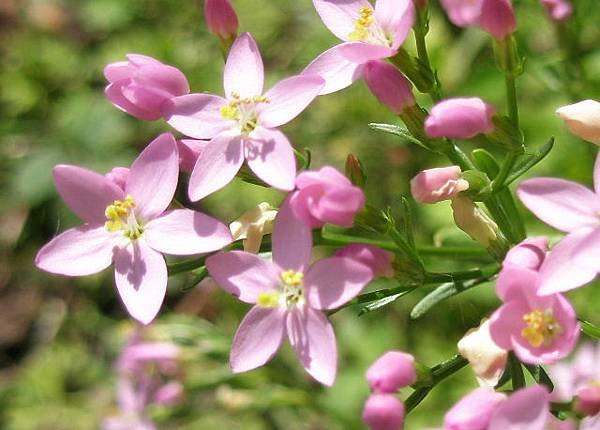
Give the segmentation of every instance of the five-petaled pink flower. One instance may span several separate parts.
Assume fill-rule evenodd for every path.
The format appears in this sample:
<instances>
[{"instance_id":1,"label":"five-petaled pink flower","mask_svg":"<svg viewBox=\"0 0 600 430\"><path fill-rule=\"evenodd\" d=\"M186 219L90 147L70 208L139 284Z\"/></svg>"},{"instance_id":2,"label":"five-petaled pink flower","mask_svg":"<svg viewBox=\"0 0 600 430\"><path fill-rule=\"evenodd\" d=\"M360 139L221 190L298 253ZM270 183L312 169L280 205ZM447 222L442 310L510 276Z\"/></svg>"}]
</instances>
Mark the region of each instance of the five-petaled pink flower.
<instances>
[{"instance_id":1,"label":"five-petaled pink flower","mask_svg":"<svg viewBox=\"0 0 600 430\"><path fill-rule=\"evenodd\" d=\"M198 139L212 139L203 151L194 168L189 182L189 198L196 201L223 187L232 180L245 160L257 176L271 186L286 191L293 189L296 172L296 163L293 150L286 136L276 128L290 121L303 111L318 94L324 84L323 79L315 75L303 75L291 77L281 81L263 94L264 71L262 59L256 43L250 34L244 33L237 38L229 52L224 71L225 98L204 93L191 94L171 99L166 116L169 124L186 135Z\"/></svg>"},{"instance_id":2,"label":"five-petaled pink flower","mask_svg":"<svg viewBox=\"0 0 600 430\"><path fill-rule=\"evenodd\" d=\"M37 267L48 272L70 276L84 276L102 271L114 262L116 285L121 298L130 315L144 324L151 322L159 310L165 296L167 284L167 266L161 253L176 255L185 255L206 253L218 250L232 242L232 238L228 228L219 221L201 213L186 209L178 209L166 211L173 197L178 181L178 154L175 140L171 134L162 134L147 146L134 162L126 176L125 188L120 188L110 179L102 175L80 167L68 165L59 165L54 168L54 178L58 192L67 204L84 222L82 226L70 229L57 236L40 250L35 261Z\"/></svg>"},{"instance_id":3,"label":"five-petaled pink flower","mask_svg":"<svg viewBox=\"0 0 600 430\"><path fill-rule=\"evenodd\" d=\"M279 348L286 334L299 359L308 373L318 381L326 385L332 385L335 379L337 364L337 350L333 328L322 311L337 308L355 297L373 277L372 271L364 265L352 259L341 257L331 257L323 259L309 266L312 243L311 230L294 216L288 205L285 201L275 221L272 239L273 262L269 262L252 253L234 251L213 255L207 259L206 265L210 274L223 289L245 302L254 305L242 321L235 335L230 355L230 364L234 372L243 372L262 366L272 358Z\"/></svg>"},{"instance_id":4,"label":"five-petaled pink flower","mask_svg":"<svg viewBox=\"0 0 600 430\"><path fill-rule=\"evenodd\" d=\"M327 81L320 94L328 94L345 88L362 77L364 65L370 60L382 59L394 56L410 31L415 19L415 9L412 0L377 0L374 8L368 0L313 0L316 10L329 30L343 42L324 52L308 65L302 74L317 74Z\"/></svg>"},{"instance_id":5,"label":"five-petaled pink flower","mask_svg":"<svg viewBox=\"0 0 600 430\"><path fill-rule=\"evenodd\" d=\"M549 257L544 258L546 240L541 238L537 240L528 240L518 245L516 251L509 254L497 281L496 292L504 303L490 318L490 334L496 344L506 350L512 350L524 362L532 364L551 364L568 355L573 349L579 337L579 327L573 307L561 294L539 295L539 287L548 276L552 276L552 255L557 250L552 250ZM545 259L536 267L540 257Z\"/></svg>"}]
</instances>

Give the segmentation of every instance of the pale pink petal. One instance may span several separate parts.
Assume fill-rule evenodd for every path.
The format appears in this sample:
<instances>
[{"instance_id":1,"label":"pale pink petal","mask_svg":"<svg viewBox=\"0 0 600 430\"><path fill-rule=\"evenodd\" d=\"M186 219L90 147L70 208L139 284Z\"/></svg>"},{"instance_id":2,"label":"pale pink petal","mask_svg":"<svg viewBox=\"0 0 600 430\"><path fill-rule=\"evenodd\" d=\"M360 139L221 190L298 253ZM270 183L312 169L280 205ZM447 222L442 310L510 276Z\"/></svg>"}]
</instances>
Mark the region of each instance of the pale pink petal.
<instances>
[{"instance_id":1,"label":"pale pink petal","mask_svg":"<svg viewBox=\"0 0 600 430\"><path fill-rule=\"evenodd\" d=\"M376 20L386 32L390 32L393 35L392 40L392 48L397 49L404 41L408 35L415 21L415 8L412 0L377 0L375 4L375 11L374 16Z\"/></svg>"},{"instance_id":2,"label":"pale pink petal","mask_svg":"<svg viewBox=\"0 0 600 430\"><path fill-rule=\"evenodd\" d=\"M555 178L534 178L522 182L517 191L518 196L525 206L544 222L562 231L569 232L582 227L599 225L598 213L600 213L600 198L590 190L583 186L573 182Z\"/></svg>"},{"instance_id":3,"label":"pale pink petal","mask_svg":"<svg viewBox=\"0 0 600 430\"><path fill-rule=\"evenodd\" d=\"M166 102L163 108L163 114L168 123L174 128L187 136L199 139L211 139L223 131L228 129L235 125L233 121L225 119L221 113L221 108L228 103L226 99L214 95L206 94L191 94L173 98Z\"/></svg>"},{"instance_id":4,"label":"pale pink petal","mask_svg":"<svg viewBox=\"0 0 600 430\"><path fill-rule=\"evenodd\" d=\"M519 333L526 326L521 317L531 311L525 302L521 300L511 300L503 305L494 312L490 318L490 334L493 341L501 348L507 350L511 350L513 346L513 333Z\"/></svg>"},{"instance_id":5,"label":"pale pink petal","mask_svg":"<svg viewBox=\"0 0 600 430\"><path fill-rule=\"evenodd\" d=\"M599 270L598 259L600 252L600 246L599 229L594 230L585 228L569 234L557 244L546 258L540 269L540 280L539 293L545 295L571 290L592 281Z\"/></svg>"},{"instance_id":6,"label":"pale pink petal","mask_svg":"<svg viewBox=\"0 0 600 430\"><path fill-rule=\"evenodd\" d=\"M131 65L130 65L128 61L121 61L117 62L111 63L104 67L103 73L108 82L112 83L113 82L125 79L128 79L133 77L137 68Z\"/></svg>"},{"instance_id":7,"label":"pale pink petal","mask_svg":"<svg viewBox=\"0 0 600 430\"><path fill-rule=\"evenodd\" d=\"M229 98L236 94L242 97L251 97L261 95L263 90L264 74L263 64L260 52L254 39L249 33L243 33L236 39L231 48L225 65L224 74L224 88L226 97Z\"/></svg>"},{"instance_id":8,"label":"pale pink petal","mask_svg":"<svg viewBox=\"0 0 600 430\"><path fill-rule=\"evenodd\" d=\"M69 229L54 238L39 251L35 259L35 264L38 268L51 273L73 276L84 276L102 271L111 264L113 257L113 250L116 245L118 238L111 234L103 227L84 225L77 228Z\"/></svg>"},{"instance_id":9,"label":"pale pink petal","mask_svg":"<svg viewBox=\"0 0 600 430\"><path fill-rule=\"evenodd\" d=\"M596 158L596 160L594 166L594 174L593 172L594 178L594 188L597 195L600 195L600 152L599 152Z\"/></svg>"},{"instance_id":10,"label":"pale pink petal","mask_svg":"<svg viewBox=\"0 0 600 430\"><path fill-rule=\"evenodd\" d=\"M361 42L352 42L350 43L345 43L338 45L342 56L350 61L362 64L372 60L376 60L386 58L395 55L396 51L394 49L381 45L377 45Z\"/></svg>"},{"instance_id":11,"label":"pale pink petal","mask_svg":"<svg viewBox=\"0 0 600 430\"><path fill-rule=\"evenodd\" d=\"M496 284L496 292L499 298L505 302L515 299L522 299L524 296L523 285L530 285L534 287L539 283L539 275L537 271L524 267L512 264L509 264L503 268L498 277Z\"/></svg>"},{"instance_id":12,"label":"pale pink petal","mask_svg":"<svg viewBox=\"0 0 600 430\"><path fill-rule=\"evenodd\" d=\"M124 92L128 85L131 84L131 80L124 80L109 84L104 91L107 98L119 109L141 119L149 121L154 121L160 119L162 115L161 112L154 111L149 109L143 109L131 101L125 96Z\"/></svg>"},{"instance_id":13,"label":"pale pink petal","mask_svg":"<svg viewBox=\"0 0 600 430\"><path fill-rule=\"evenodd\" d=\"M173 136L169 133L163 133L150 143L142 152L133 163L130 170L125 189L127 194L131 195L135 201L135 213L143 220L147 221L161 214L170 204L177 186L179 170L179 160L176 142Z\"/></svg>"},{"instance_id":14,"label":"pale pink petal","mask_svg":"<svg viewBox=\"0 0 600 430\"><path fill-rule=\"evenodd\" d=\"M126 54L126 58L128 59L130 63L136 66L139 66L155 64L162 64L161 62L154 58L146 55L133 53L129 53L131 54Z\"/></svg>"},{"instance_id":15,"label":"pale pink petal","mask_svg":"<svg viewBox=\"0 0 600 430\"><path fill-rule=\"evenodd\" d=\"M312 232L304 223L295 216L286 199L282 204L275 219L274 224L272 238L272 248L273 262L277 264L281 269L286 270L292 269L299 271L304 271L307 267L311 256L312 240Z\"/></svg>"},{"instance_id":16,"label":"pale pink petal","mask_svg":"<svg viewBox=\"0 0 600 430\"><path fill-rule=\"evenodd\" d=\"M159 217L152 220L145 227L144 236L149 246L160 252L175 255L186 255L212 252L221 249L233 241L229 228L219 221L202 213L186 209L177 209L168 212Z\"/></svg>"},{"instance_id":17,"label":"pale pink petal","mask_svg":"<svg viewBox=\"0 0 600 430\"><path fill-rule=\"evenodd\" d=\"M367 7L372 8L369 2L365 0L313 0L313 3L320 17L325 25L335 36L344 41L349 41L349 35L355 30L355 22L360 17L359 10L363 7Z\"/></svg>"},{"instance_id":18,"label":"pale pink petal","mask_svg":"<svg viewBox=\"0 0 600 430\"><path fill-rule=\"evenodd\" d=\"M210 256L206 261L206 266L210 274L220 286L220 287L240 300L252 304L256 303L258 296L262 293L276 290L279 286L279 281L280 269L273 264L265 260L254 254L241 251L231 251Z\"/></svg>"},{"instance_id":19,"label":"pale pink petal","mask_svg":"<svg viewBox=\"0 0 600 430\"><path fill-rule=\"evenodd\" d=\"M253 132L250 138L244 141L245 158L248 165L257 176L265 182L275 188L285 191L291 191L294 187L294 182L296 175L296 161L294 153L290 143L285 135L277 129L268 129L261 127L257 127Z\"/></svg>"},{"instance_id":20,"label":"pale pink petal","mask_svg":"<svg viewBox=\"0 0 600 430\"><path fill-rule=\"evenodd\" d=\"M140 67L133 80L145 86L151 86L166 92L170 97L183 95L189 93L190 89L187 79L183 73L178 69L172 66L163 64L147 64Z\"/></svg>"},{"instance_id":21,"label":"pale pink petal","mask_svg":"<svg viewBox=\"0 0 600 430\"><path fill-rule=\"evenodd\" d=\"M540 384L522 389L514 393L506 400L500 403L491 420L488 430L545 430L547 422L550 416L549 411L549 394L546 388Z\"/></svg>"},{"instance_id":22,"label":"pale pink petal","mask_svg":"<svg viewBox=\"0 0 600 430\"><path fill-rule=\"evenodd\" d=\"M288 123L306 108L314 99L319 93L325 83L323 79L317 75L298 75L286 79L279 82L265 93L265 97L270 101L264 105L259 114L260 123L263 127L270 128L276 127Z\"/></svg>"},{"instance_id":23,"label":"pale pink petal","mask_svg":"<svg viewBox=\"0 0 600 430\"><path fill-rule=\"evenodd\" d=\"M319 75L326 81L325 86L320 90L320 95L330 94L350 86L354 82L362 77L363 64L350 60L343 55L341 47L346 44L339 44L322 53L307 66L302 73L304 75Z\"/></svg>"},{"instance_id":24,"label":"pale pink petal","mask_svg":"<svg viewBox=\"0 0 600 430\"><path fill-rule=\"evenodd\" d=\"M115 280L118 292L129 314L135 319L144 324L149 324L155 317L159 311L166 293L168 276L166 264L162 255L148 246L142 238L137 240L118 250L115 254Z\"/></svg>"},{"instance_id":25,"label":"pale pink petal","mask_svg":"<svg viewBox=\"0 0 600 430\"><path fill-rule=\"evenodd\" d=\"M192 201L197 201L222 188L229 183L233 179L240 168L244 160L242 152L242 144L241 137L236 132L231 131L220 134L211 140L199 157L193 170L190 178L188 194Z\"/></svg>"},{"instance_id":26,"label":"pale pink petal","mask_svg":"<svg viewBox=\"0 0 600 430\"><path fill-rule=\"evenodd\" d=\"M113 200L123 199L123 191L115 184L103 175L80 167L69 165L56 165L53 170L53 175L57 190L65 202L73 212L86 222L93 224L102 224L106 221L105 212L107 206L113 203Z\"/></svg>"},{"instance_id":27,"label":"pale pink petal","mask_svg":"<svg viewBox=\"0 0 600 430\"><path fill-rule=\"evenodd\" d=\"M181 139L177 141L179 157L180 169L182 171L191 172L196 163L198 158L204 149L210 142L206 140L184 139Z\"/></svg>"},{"instance_id":28,"label":"pale pink petal","mask_svg":"<svg viewBox=\"0 0 600 430\"><path fill-rule=\"evenodd\" d=\"M337 349L334 331L330 323L322 312L306 306L287 313L287 331L289 340L304 368L311 376L324 385L331 386L335 380L337 368Z\"/></svg>"},{"instance_id":29,"label":"pale pink petal","mask_svg":"<svg viewBox=\"0 0 600 430\"><path fill-rule=\"evenodd\" d=\"M258 306L254 306L247 314L240 324L233 340L230 355L230 365L233 372L238 373L254 369L263 365L271 359L278 350L282 342L285 330L285 318L286 312L284 308L262 308Z\"/></svg>"},{"instance_id":30,"label":"pale pink petal","mask_svg":"<svg viewBox=\"0 0 600 430\"><path fill-rule=\"evenodd\" d=\"M349 258L343 257L330 257L321 260L313 264L306 273L304 282L307 300L311 307L318 309L335 309L346 303L352 299L363 290L366 285L373 279L373 272L367 266Z\"/></svg>"}]
</instances>

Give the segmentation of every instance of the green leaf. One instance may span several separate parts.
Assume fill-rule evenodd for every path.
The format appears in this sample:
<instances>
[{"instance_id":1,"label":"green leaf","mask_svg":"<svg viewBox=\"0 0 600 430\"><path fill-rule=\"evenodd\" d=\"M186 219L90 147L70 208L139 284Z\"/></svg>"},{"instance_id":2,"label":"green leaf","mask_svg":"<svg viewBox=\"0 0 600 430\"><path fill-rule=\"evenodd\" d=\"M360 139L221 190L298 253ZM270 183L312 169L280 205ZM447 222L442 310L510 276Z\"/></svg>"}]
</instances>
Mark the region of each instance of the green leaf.
<instances>
[{"instance_id":1,"label":"green leaf","mask_svg":"<svg viewBox=\"0 0 600 430\"><path fill-rule=\"evenodd\" d=\"M581 319L579 319L579 320L581 327L581 331L588 336L596 339L600 339L600 328L589 322Z\"/></svg>"},{"instance_id":2,"label":"green leaf","mask_svg":"<svg viewBox=\"0 0 600 430\"><path fill-rule=\"evenodd\" d=\"M389 124L373 123L369 123L369 127L376 130L395 135L400 137L408 143L412 143L421 147L428 150L430 149L424 143L417 139L405 128L397 125Z\"/></svg>"},{"instance_id":3,"label":"green leaf","mask_svg":"<svg viewBox=\"0 0 600 430\"><path fill-rule=\"evenodd\" d=\"M415 289L411 288L412 289L393 295L389 296L379 300L377 300L363 307L359 311L358 316L361 316L365 314L381 308L390 304L394 302L398 299L409 293Z\"/></svg>"},{"instance_id":4,"label":"green leaf","mask_svg":"<svg viewBox=\"0 0 600 430\"><path fill-rule=\"evenodd\" d=\"M545 385L551 393L554 389L554 385L552 381L547 373L543 367L538 365L534 365L524 364L524 365L527 370L537 383Z\"/></svg>"},{"instance_id":5,"label":"green leaf","mask_svg":"<svg viewBox=\"0 0 600 430\"><path fill-rule=\"evenodd\" d=\"M521 161L516 165L512 172L505 181L505 185L510 184L540 162L549 154L552 149L554 145L554 138L552 137L549 141L538 149L535 153L531 154L527 154L523 156Z\"/></svg>"},{"instance_id":6,"label":"green leaf","mask_svg":"<svg viewBox=\"0 0 600 430\"><path fill-rule=\"evenodd\" d=\"M498 163L491 153L484 149L479 148L472 151L471 155L475 165L480 170L486 173L491 180L500 172L500 168Z\"/></svg>"}]
</instances>

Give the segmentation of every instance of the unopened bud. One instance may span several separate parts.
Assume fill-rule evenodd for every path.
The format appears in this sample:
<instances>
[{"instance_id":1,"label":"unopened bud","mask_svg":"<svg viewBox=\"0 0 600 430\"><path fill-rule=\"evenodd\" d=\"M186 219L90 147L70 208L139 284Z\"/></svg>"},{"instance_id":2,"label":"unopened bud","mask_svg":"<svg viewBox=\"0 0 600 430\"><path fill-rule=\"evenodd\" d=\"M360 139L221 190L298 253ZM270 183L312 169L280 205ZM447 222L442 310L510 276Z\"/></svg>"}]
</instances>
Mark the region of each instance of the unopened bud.
<instances>
[{"instance_id":1,"label":"unopened bud","mask_svg":"<svg viewBox=\"0 0 600 430\"><path fill-rule=\"evenodd\" d=\"M408 79L395 67L390 63L379 60L373 60L366 63L364 70L364 79L371 91L377 98L378 100L396 114L400 114L406 107L415 105L415 98L412 92L412 85Z\"/></svg>"},{"instance_id":2,"label":"unopened bud","mask_svg":"<svg viewBox=\"0 0 600 430\"><path fill-rule=\"evenodd\" d=\"M593 100L585 100L574 104L561 107L556 112L560 118L564 120L571 133L585 140L600 146L600 102Z\"/></svg>"},{"instance_id":3,"label":"unopened bud","mask_svg":"<svg viewBox=\"0 0 600 430\"><path fill-rule=\"evenodd\" d=\"M348 154L345 165L345 174L350 180L352 184L361 188L364 188L366 181L366 176L364 172L362 164L357 156L353 154Z\"/></svg>"},{"instance_id":4,"label":"unopened bud","mask_svg":"<svg viewBox=\"0 0 600 430\"><path fill-rule=\"evenodd\" d=\"M273 226L273 222L277 213L267 202L263 202L246 212L240 217L229 225L234 240L244 239L243 245L246 252L257 253L260 249L263 236L272 233Z\"/></svg>"},{"instance_id":5,"label":"unopened bud","mask_svg":"<svg viewBox=\"0 0 600 430\"><path fill-rule=\"evenodd\" d=\"M456 196L452 201L453 216L457 226L466 233L474 240L478 242L486 248L490 247L494 241L498 238L498 226L488 215L469 199L461 196Z\"/></svg>"},{"instance_id":6,"label":"unopened bud","mask_svg":"<svg viewBox=\"0 0 600 430\"><path fill-rule=\"evenodd\" d=\"M403 427L404 423L405 410L404 403L392 394L372 394L365 404L362 416L363 420L371 430L399 430Z\"/></svg>"},{"instance_id":7,"label":"unopened bud","mask_svg":"<svg viewBox=\"0 0 600 430\"><path fill-rule=\"evenodd\" d=\"M205 0L204 7L205 20L209 31L217 36L224 41L233 41L236 37L239 25L237 15L232 5L229 0Z\"/></svg>"}]
</instances>

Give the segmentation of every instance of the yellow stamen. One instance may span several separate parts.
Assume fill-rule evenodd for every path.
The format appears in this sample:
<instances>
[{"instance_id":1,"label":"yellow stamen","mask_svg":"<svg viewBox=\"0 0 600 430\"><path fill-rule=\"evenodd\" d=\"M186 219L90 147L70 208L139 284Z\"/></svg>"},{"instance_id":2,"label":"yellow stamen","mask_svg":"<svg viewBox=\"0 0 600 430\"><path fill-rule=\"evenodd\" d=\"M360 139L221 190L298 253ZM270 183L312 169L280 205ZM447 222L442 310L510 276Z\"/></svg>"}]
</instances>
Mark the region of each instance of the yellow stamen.
<instances>
[{"instance_id":1,"label":"yellow stamen","mask_svg":"<svg viewBox=\"0 0 600 430\"><path fill-rule=\"evenodd\" d=\"M132 196L128 195L124 200L114 200L112 204L105 209L105 216L107 220L105 223L105 228L110 232L124 231L125 236L133 240L139 238L143 231L135 219L133 215L132 209L136 206L135 201Z\"/></svg>"},{"instance_id":2,"label":"yellow stamen","mask_svg":"<svg viewBox=\"0 0 600 430\"><path fill-rule=\"evenodd\" d=\"M259 294L257 301L258 306L265 308L274 308L278 306L279 302L280 296L279 292L275 291L271 291L265 292Z\"/></svg>"},{"instance_id":3,"label":"yellow stamen","mask_svg":"<svg viewBox=\"0 0 600 430\"><path fill-rule=\"evenodd\" d=\"M291 269L281 273L281 278L283 282L286 286L290 286L295 287L302 286L303 282L303 278L304 274L301 272L297 272Z\"/></svg>"},{"instance_id":4,"label":"yellow stamen","mask_svg":"<svg viewBox=\"0 0 600 430\"><path fill-rule=\"evenodd\" d=\"M373 9L368 6L362 6L359 11L359 18L355 22L355 30L348 35L349 39L353 41L363 41L367 39L369 35L369 28L374 21L373 14Z\"/></svg>"},{"instance_id":5,"label":"yellow stamen","mask_svg":"<svg viewBox=\"0 0 600 430\"><path fill-rule=\"evenodd\" d=\"M552 309L541 310L537 309L523 316L523 320L527 325L521 332L522 337L526 339L533 347L547 346L551 344L555 338L561 334L563 330L559 323L555 320Z\"/></svg>"}]
</instances>

